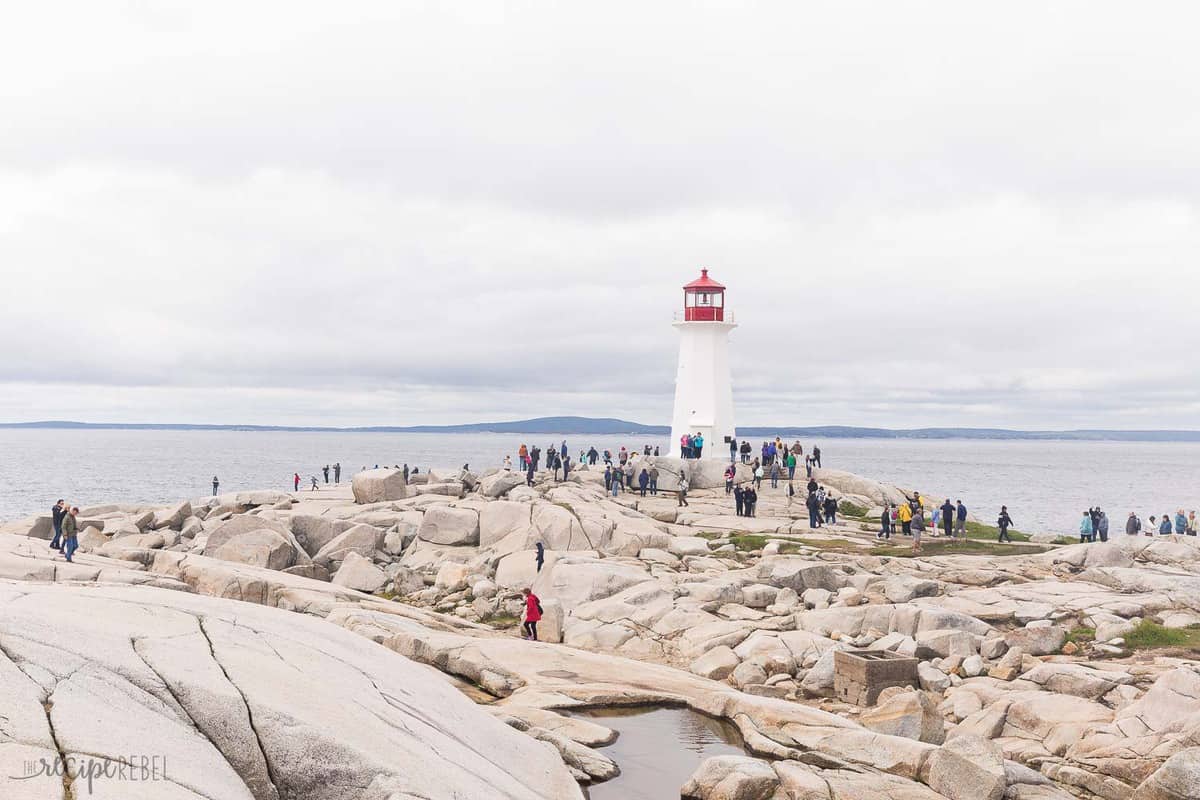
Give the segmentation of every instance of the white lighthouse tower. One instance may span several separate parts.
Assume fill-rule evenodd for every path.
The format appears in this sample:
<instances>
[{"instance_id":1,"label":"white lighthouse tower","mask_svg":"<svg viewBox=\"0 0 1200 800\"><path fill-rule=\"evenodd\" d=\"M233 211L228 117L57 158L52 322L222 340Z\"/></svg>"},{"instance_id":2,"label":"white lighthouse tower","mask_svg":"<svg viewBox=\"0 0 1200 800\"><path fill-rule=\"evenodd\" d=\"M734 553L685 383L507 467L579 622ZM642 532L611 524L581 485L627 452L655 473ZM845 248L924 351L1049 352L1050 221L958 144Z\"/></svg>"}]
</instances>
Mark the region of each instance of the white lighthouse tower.
<instances>
[{"instance_id":1,"label":"white lighthouse tower","mask_svg":"<svg viewBox=\"0 0 1200 800\"><path fill-rule=\"evenodd\" d=\"M677 315L674 324L680 335L680 345L670 447L670 455L680 457L680 438L685 434L703 434L704 444L701 455L705 458L724 458L728 456L726 437L735 437L732 391L728 353L728 334L735 326L732 314L726 314L724 286L709 277L707 269L703 269L699 278L684 286L684 306L682 315Z\"/></svg>"}]
</instances>

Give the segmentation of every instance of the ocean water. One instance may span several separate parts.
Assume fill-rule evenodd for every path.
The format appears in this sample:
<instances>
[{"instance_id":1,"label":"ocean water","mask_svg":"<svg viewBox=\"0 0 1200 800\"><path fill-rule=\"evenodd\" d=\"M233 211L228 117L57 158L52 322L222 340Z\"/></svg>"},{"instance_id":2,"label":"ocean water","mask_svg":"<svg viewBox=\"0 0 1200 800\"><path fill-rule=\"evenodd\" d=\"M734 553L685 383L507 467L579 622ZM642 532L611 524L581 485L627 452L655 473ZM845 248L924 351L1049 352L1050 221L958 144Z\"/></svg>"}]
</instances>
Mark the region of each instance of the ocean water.
<instances>
[{"instance_id":1,"label":"ocean water","mask_svg":"<svg viewBox=\"0 0 1200 800\"><path fill-rule=\"evenodd\" d=\"M0 429L0 521L46 511L59 496L81 506L113 502L159 503L211 494L211 477L219 476L222 492L266 488L290 490L293 473L321 478L321 466L341 461L344 481L363 467L406 463L412 466L458 467L468 462L475 471L500 465L506 452L514 457L521 442L546 448L566 440L573 459L586 447L639 449L646 444L667 448L666 439L636 436L301 432ZM807 452L815 442L821 447L824 465L922 491L930 497L960 499L983 520L993 519L1001 504L1007 504L1019 530L1076 533L1081 511L1097 503L1108 511L1117 531L1131 509L1146 517L1182 508L1200 510L1200 444L1057 441L902 440L830 439L804 443Z\"/></svg>"}]
</instances>

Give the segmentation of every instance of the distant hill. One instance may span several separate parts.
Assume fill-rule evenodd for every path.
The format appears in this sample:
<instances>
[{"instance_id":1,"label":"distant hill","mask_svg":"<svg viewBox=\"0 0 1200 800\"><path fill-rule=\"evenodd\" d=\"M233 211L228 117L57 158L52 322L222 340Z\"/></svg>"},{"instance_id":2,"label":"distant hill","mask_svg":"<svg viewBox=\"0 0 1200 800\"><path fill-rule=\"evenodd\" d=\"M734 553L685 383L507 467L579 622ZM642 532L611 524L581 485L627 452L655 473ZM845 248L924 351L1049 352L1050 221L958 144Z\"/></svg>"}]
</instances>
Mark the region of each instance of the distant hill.
<instances>
[{"instance_id":1,"label":"distant hill","mask_svg":"<svg viewBox=\"0 0 1200 800\"><path fill-rule=\"evenodd\" d=\"M348 427L178 424L158 423L90 423L70 421L49 421L18 423L0 423L0 429L103 429L126 430L217 430L240 431L419 433L486 433L541 434L670 436L669 426L644 424L612 418L593 418L574 416L555 416L516 421L446 425ZM1030 431L988 428L935 428L901 429L868 428L847 426L783 427L746 426L738 429L738 436L753 439L782 438L937 439L1013 440L1055 440L1200 442L1200 430L1104 430Z\"/></svg>"}]
</instances>

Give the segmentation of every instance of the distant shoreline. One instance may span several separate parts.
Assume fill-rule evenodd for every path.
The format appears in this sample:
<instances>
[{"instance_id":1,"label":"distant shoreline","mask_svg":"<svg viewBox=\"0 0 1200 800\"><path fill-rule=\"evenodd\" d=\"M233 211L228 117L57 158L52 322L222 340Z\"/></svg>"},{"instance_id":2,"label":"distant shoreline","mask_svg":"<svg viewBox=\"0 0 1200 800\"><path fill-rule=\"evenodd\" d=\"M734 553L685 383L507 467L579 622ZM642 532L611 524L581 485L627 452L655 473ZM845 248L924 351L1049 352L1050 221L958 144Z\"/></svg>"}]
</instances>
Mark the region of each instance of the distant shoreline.
<instances>
[{"instance_id":1,"label":"distant shoreline","mask_svg":"<svg viewBox=\"0 0 1200 800\"><path fill-rule=\"evenodd\" d=\"M284 426L221 424L149 423L96 423L69 421L42 421L0 424L0 429L81 430L114 430L371 433L421 433L444 434L496 433L507 434L622 435L670 436L670 427L643 424L611 418L547 417L528 420L450 425L330 427L326 426ZM782 427L748 426L738 429L739 436L754 439L778 436L789 438L886 439L1084 441L1151 442L1200 442L1200 430L1086 430L1034 431L987 428L942 428L890 429L847 426Z\"/></svg>"}]
</instances>

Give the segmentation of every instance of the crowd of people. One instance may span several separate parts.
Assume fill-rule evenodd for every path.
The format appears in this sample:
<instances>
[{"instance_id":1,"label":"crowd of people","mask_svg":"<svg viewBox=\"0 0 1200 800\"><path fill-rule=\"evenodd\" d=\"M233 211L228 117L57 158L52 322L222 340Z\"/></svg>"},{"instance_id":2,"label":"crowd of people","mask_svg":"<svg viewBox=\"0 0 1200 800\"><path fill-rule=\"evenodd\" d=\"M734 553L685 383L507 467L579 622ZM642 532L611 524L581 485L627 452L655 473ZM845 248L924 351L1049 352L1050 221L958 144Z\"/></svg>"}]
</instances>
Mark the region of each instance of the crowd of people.
<instances>
[{"instance_id":1,"label":"crowd of people","mask_svg":"<svg viewBox=\"0 0 1200 800\"><path fill-rule=\"evenodd\" d=\"M1159 517L1151 514L1148 518L1148 523L1144 525L1136 512L1131 511L1126 521L1125 530L1126 535L1135 536L1141 534L1146 536L1163 535L1176 535L1197 536L1200 531L1200 522L1194 509L1186 513L1181 507L1173 514L1166 512ZM1108 528L1107 517L1101 509L1095 508L1084 512L1080 525L1080 542L1107 541Z\"/></svg>"}]
</instances>

